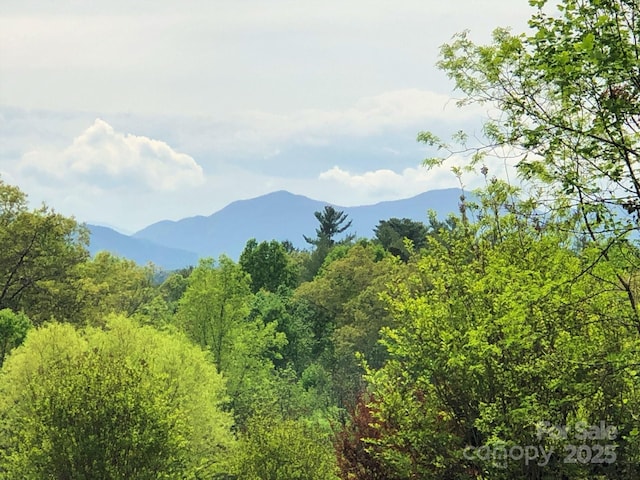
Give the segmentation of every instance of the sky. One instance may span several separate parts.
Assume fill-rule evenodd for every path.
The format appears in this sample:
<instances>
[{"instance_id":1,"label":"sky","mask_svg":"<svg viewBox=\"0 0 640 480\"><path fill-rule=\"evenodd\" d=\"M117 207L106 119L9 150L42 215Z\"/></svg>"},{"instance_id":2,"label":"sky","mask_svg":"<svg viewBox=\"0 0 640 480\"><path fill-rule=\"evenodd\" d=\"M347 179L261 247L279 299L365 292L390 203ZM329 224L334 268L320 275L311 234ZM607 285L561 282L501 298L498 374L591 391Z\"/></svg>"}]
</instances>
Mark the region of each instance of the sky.
<instances>
[{"instance_id":1,"label":"sky","mask_svg":"<svg viewBox=\"0 0 640 480\"><path fill-rule=\"evenodd\" d=\"M461 129L478 130L484 112L479 108L457 109L453 83L436 66L440 46L465 29L475 42L487 43L494 27L510 27L516 32L524 31L531 12L527 0L321 0L153 0L55 0L2 0L0 7L0 178L25 190L34 208L44 202L62 214L74 216L80 221L111 226L129 234L159 220L211 214L235 200L251 198L280 189L347 207L409 197L428 190L459 186L447 167L428 171L421 162L432 153L416 141L417 132L428 129L445 137ZM465 179L471 188L477 179Z\"/></svg>"}]
</instances>

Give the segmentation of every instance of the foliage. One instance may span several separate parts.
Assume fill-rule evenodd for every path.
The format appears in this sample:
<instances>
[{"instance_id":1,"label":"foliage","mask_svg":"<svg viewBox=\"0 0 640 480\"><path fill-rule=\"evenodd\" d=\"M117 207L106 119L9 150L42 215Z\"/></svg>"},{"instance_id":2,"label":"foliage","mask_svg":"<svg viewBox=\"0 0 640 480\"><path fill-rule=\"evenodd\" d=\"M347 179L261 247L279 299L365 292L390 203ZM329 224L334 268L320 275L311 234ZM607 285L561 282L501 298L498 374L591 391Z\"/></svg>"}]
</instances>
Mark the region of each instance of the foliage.
<instances>
[{"instance_id":1,"label":"foliage","mask_svg":"<svg viewBox=\"0 0 640 480\"><path fill-rule=\"evenodd\" d=\"M335 209L335 208L327 204L322 211L316 211L314 214L320 225L316 230L316 239L304 236L306 242L313 245L317 245L324 240L328 242L331 247L335 242L334 237L346 231L352 224L351 220L347 221L348 215L341 211ZM349 236L343 241L347 242L354 238Z\"/></svg>"},{"instance_id":2,"label":"foliage","mask_svg":"<svg viewBox=\"0 0 640 480\"><path fill-rule=\"evenodd\" d=\"M634 433L634 410L639 401L637 386L637 354L640 343L634 321L635 313L625 301L626 291L616 280L624 265L619 261L593 263L599 255L597 246L576 252L571 237L548 226L542 231L529 219L537 214L527 205L515 204L513 212L497 217L485 214L477 225L459 223L459 229L442 233L444 243L431 238L425 255L417 261L417 272L394 288L388 298L398 325L383 332L390 359L380 371L369 370L376 402L375 409L377 436L370 439L378 456L400 478L562 478L592 478L602 474L612 479L637 477L638 440ZM537 422L548 421L555 425L573 425L580 420L591 426L603 421L620 429L620 436L615 442L619 459L614 465L562 463L565 441L535 435ZM465 456L465 448L499 448L528 445L555 448L556 454L544 468L536 462L504 461ZM485 210L491 203L491 190L484 202ZM632 250L620 253L619 260L630 254Z\"/></svg>"},{"instance_id":3,"label":"foliage","mask_svg":"<svg viewBox=\"0 0 640 480\"><path fill-rule=\"evenodd\" d=\"M106 330L90 328L79 332L69 325L53 323L30 332L24 344L9 356L0 375L0 473L7 479L66 478L82 479L105 478L209 478L217 472L225 471L224 460L229 456L234 443L230 430L230 416L219 409L225 394L223 380L202 351L181 338L158 332L150 327L140 327L125 318L111 317Z\"/></svg>"},{"instance_id":4,"label":"foliage","mask_svg":"<svg viewBox=\"0 0 640 480\"><path fill-rule=\"evenodd\" d=\"M108 252L104 251L98 253L91 259L79 266L81 278L79 282L79 291L85 311L84 315L85 321L95 325L104 319L109 313L118 313L127 316L131 316L140 311L143 305L151 301L155 293L153 287L153 280L154 270L152 266L141 267L131 260L118 257Z\"/></svg>"},{"instance_id":5,"label":"foliage","mask_svg":"<svg viewBox=\"0 0 640 480\"><path fill-rule=\"evenodd\" d=\"M334 446L341 479L346 480L388 480L392 479L390 470L371 451L371 439L379 439L380 433L376 428L373 412L375 405L375 400L365 393L360 393L354 406L348 409L348 413L341 423L335 427Z\"/></svg>"},{"instance_id":6,"label":"foliage","mask_svg":"<svg viewBox=\"0 0 640 480\"><path fill-rule=\"evenodd\" d=\"M249 304L251 296L249 275L227 257L221 255L217 267L212 259L203 259L188 278L188 286L179 303L177 315L185 331L193 341L212 352L215 363L219 370L225 369L231 359L231 346L234 331L239 327L249 311Z\"/></svg>"},{"instance_id":7,"label":"foliage","mask_svg":"<svg viewBox=\"0 0 640 480\"><path fill-rule=\"evenodd\" d=\"M410 250L405 243L405 240L410 240L413 249L419 250L426 245L427 227L422 223L406 218L401 219L397 218L392 218L380 221L374 230L376 238L386 250L399 257L406 262L411 254Z\"/></svg>"},{"instance_id":8,"label":"foliage","mask_svg":"<svg viewBox=\"0 0 640 480\"><path fill-rule=\"evenodd\" d=\"M516 146L531 156L518 164L521 173L553 184L557 190L570 195L584 206L589 205L605 213L610 205L621 205L635 213L640 197L640 184L637 179L639 94L640 52L638 44L639 27L636 2L632 0L564 0L558 3L559 12L550 12L546 0L530 2L536 9L529 22L532 32L529 36L510 34L506 29L496 29L490 46L477 46L470 41L466 33L460 34L452 44L443 46L440 67L446 71L466 96L461 102L494 103L502 115L487 122L485 132L493 145Z\"/></svg>"},{"instance_id":9,"label":"foliage","mask_svg":"<svg viewBox=\"0 0 640 480\"><path fill-rule=\"evenodd\" d=\"M377 367L381 365L386 357L385 349L378 344L380 327L389 325L390 319L384 304L379 298L379 294L386 290L386 283L397 274L398 264L392 256L379 256L380 246L359 243L349 248L344 257L331 262L314 281L301 285L295 293L300 302L306 302L311 309L309 321L316 338L316 355L327 369L332 372L335 392L341 406L352 403L359 390L363 387L361 366L356 354L360 352L366 354L368 360Z\"/></svg>"},{"instance_id":10,"label":"foliage","mask_svg":"<svg viewBox=\"0 0 640 480\"><path fill-rule=\"evenodd\" d=\"M174 308L171 309L175 312L178 302L185 292L188 285L188 277L191 272L187 276L178 272L174 272L165 279L160 286L159 290L164 300Z\"/></svg>"},{"instance_id":11,"label":"foliage","mask_svg":"<svg viewBox=\"0 0 640 480\"><path fill-rule=\"evenodd\" d=\"M76 267L87 258L88 231L73 219L62 216L44 206L32 211L28 210L26 195L16 187L8 185L0 179L0 309L9 308L14 311L24 311L34 323L38 324L53 317L63 317L78 321L78 302L76 296L75 281L77 277Z\"/></svg>"},{"instance_id":12,"label":"foliage","mask_svg":"<svg viewBox=\"0 0 640 480\"><path fill-rule=\"evenodd\" d=\"M315 340L311 326L306 320L308 313L304 309L304 305L294 300L289 291L281 290L278 294L265 291L257 293L248 319L261 319L264 324L275 324L278 332L282 332L286 338L286 344L282 346L279 357L274 355L271 359L276 367L283 368L291 367L299 374L312 362Z\"/></svg>"},{"instance_id":13,"label":"foliage","mask_svg":"<svg viewBox=\"0 0 640 480\"><path fill-rule=\"evenodd\" d=\"M485 146L478 148L466 145L466 135L457 135L463 150L472 151L471 165L480 165L489 153L518 159L517 168L522 179L533 181L535 197L547 199L546 208L577 214L577 221L571 228L592 242L608 241L602 245L603 259L608 260L608 245L627 240L630 232L638 229L640 218L640 43L640 19L636 0L559 0L555 13L546 0L529 0L535 10L529 22L531 34L514 35L506 29L496 29L491 45L475 45L464 32L450 44L442 47L439 65L455 82L464 95L460 104L488 104L500 113L484 121ZM619 276L617 281L625 287L628 299L634 308L638 305L637 295L627 277ZM455 153L454 149L427 132L418 137L425 142ZM426 162L432 165L440 163L441 158ZM640 324L640 315L635 321Z\"/></svg>"},{"instance_id":14,"label":"foliage","mask_svg":"<svg viewBox=\"0 0 640 480\"><path fill-rule=\"evenodd\" d=\"M189 277L187 289L180 301L177 313L178 323L192 340L212 353L215 365L226 377L230 400L229 407L233 410L237 424L242 427L255 410L262 405L277 402L274 367L274 362L282 359L281 350L288 343L285 334L277 329L277 320L270 317L263 318L259 309L251 310L256 298L250 291L250 276L238 265L223 255L216 266L212 260L203 260Z\"/></svg>"},{"instance_id":15,"label":"foliage","mask_svg":"<svg viewBox=\"0 0 640 480\"><path fill-rule=\"evenodd\" d=\"M14 348L20 345L24 340L28 331L32 326L31 322L27 316L22 313L15 313L9 309L2 309L0 312L0 367L1 367L7 354Z\"/></svg>"},{"instance_id":16,"label":"foliage","mask_svg":"<svg viewBox=\"0 0 640 480\"><path fill-rule=\"evenodd\" d=\"M292 288L296 286L297 280L297 272L295 266L282 243L275 241L257 243L256 239L250 239L247 243L239 259L239 263L243 270L251 275L251 279L252 291L255 293L262 289L272 292L276 292L280 288Z\"/></svg>"},{"instance_id":17,"label":"foliage","mask_svg":"<svg viewBox=\"0 0 640 480\"><path fill-rule=\"evenodd\" d=\"M271 419L267 416L253 417L246 434L241 441L241 453L239 464L239 477L248 480L338 480L336 473L335 458L332 451L329 435L315 424L292 420Z\"/></svg>"}]
</instances>

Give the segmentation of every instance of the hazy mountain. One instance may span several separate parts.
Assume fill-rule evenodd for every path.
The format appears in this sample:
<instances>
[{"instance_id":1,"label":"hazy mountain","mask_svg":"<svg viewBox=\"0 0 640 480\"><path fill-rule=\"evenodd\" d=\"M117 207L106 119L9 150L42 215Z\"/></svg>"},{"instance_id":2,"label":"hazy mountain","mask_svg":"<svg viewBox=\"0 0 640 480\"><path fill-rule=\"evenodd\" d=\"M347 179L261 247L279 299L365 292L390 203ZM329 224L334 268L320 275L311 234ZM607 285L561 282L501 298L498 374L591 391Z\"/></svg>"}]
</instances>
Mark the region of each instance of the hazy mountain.
<instances>
[{"instance_id":1,"label":"hazy mountain","mask_svg":"<svg viewBox=\"0 0 640 480\"><path fill-rule=\"evenodd\" d=\"M323 209L325 205L331 205L347 213L352 222L349 232L361 237L374 237L373 230L379 221L395 217L427 222L427 210L433 210L442 218L451 213L458 212L460 189L446 189L429 191L411 198L355 207L343 207L283 191L275 192L252 199L233 202L212 215L191 217L176 221L162 221L151 225L130 236L125 235L105 226L88 225L91 232L90 252L94 254L103 249L143 264L151 262L165 269L174 269L196 264L200 257L212 256L216 257L223 253L234 259L238 258L249 238L260 240L290 240L297 248L308 248L303 235L314 237L318 223L313 213Z\"/></svg>"},{"instance_id":2,"label":"hazy mountain","mask_svg":"<svg viewBox=\"0 0 640 480\"><path fill-rule=\"evenodd\" d=\"M209 216L197 216L175 221L162 221L151 225L133 235L134 239L150 241L159 245L194 252L199 256L217 256L223 252L236 260L239 256L247 240L254 237L258 240L290 240L298 249L307 247L302 235L314 236L318 223L313 213L331 204L283 191L279 191L252 199L233 202L219 211ZM393 217L408 218L419 221L426 221L428 209L432 209L441 217L458 211L460 189L431 190L408 199L383 202L373 205L353 207L333 206L346 212L353 222L350 232L362 237L374 237L373 229L379 221Z\"/></svg>"},{"instance_id":3,"label":"hazy mountain","mask_svg":"<svg viewBox=\"0 0 640 480\"><path fill-rule=\"evenodd\" d=\"M93 225L87 225L91 233L89 251L93 255L100 251L105 250L117 255L133 260L142 265L152 262L156 265L169 270L196 264L198 260L198 255L192 252L160 245L149 240L136 238L122 234L108 227Z\"/></svg>"}]
</instances>

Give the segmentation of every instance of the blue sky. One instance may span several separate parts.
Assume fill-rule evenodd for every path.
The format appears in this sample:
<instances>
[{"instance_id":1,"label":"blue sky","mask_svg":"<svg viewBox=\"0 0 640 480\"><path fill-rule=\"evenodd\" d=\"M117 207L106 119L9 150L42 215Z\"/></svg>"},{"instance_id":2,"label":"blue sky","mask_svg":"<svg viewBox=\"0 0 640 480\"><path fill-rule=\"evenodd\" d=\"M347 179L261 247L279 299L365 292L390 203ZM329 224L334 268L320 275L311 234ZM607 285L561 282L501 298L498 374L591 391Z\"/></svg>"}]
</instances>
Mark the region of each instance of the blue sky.
<instances>
[{"instance_id":1,"label":"blue sky","mask_svg":"<svg viewBox=\"0 0 640 480\"><path fill-rule=\"evenodd\" d=\"M106 224L130 232L162 219L211 214L232 201L282 189L347 206L407 197L432 189L456 186L456 180L446 169L427 171L419 165L430 152L414 141L419 130L432 130L445 135L464 128L474 131L483 113L480 109L457 110L450 80L435 68L439 46L467 28L475 41L486 42L493 27L508 26L523 32L530 12L527 0L377 1L188 0L184 1L56 1L4 0L0 6L0 176L26 191L34 205L43 202L82 221Z\"/></svg>"}]
</instances>

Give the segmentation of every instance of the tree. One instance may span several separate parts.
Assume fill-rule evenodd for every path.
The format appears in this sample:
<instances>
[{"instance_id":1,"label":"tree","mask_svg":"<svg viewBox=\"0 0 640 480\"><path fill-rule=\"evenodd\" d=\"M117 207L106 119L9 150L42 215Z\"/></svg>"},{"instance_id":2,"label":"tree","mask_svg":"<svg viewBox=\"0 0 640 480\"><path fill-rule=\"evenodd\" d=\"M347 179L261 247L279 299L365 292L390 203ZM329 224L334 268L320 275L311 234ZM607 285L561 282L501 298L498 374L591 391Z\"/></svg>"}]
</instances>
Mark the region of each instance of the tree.
<instances>
[{"instance_id":1,"label":"tree","mask_svg":"<svg viewBox=\"0 0 640 480\"><path fill-rule=\"evenodd\" d=\"M227 387L236 422L241 428L258 406L273 400L274 358L279 358L283 347L287 341L285 335L277 330L277 320L266 321L259 315L249 316L256 297L250 291L250 277L242 268L227 257L221 256L217 267L211 259L202 260L189 277L187 289L179 302L177 321L192 340L211 353L216 367L227 377Z\"/></svg>"},{"instance_id":2,"label":"tree","mask_svg":"<svg viewBox=\"0 0 640 480\"><path fill-rule=\"evenodd\" d=\"M226 369L230 359L233 335L249 312L251 295L249 275L227 257L221 255L217 267L212 259L203 259L188 278L188 287L180 300L177 313L179 321L185 331L193 341L213 354L214 362L220 371Z\"/></svg>"},{"instance_id":3,"label":"tree","mask_svg":"<svg viewBox=\"0 0 640 480\"><path fill-rule=\"evenodd\" d=\"M22 313L17 314L9 309L4 309L0 311L0 366L1 368L7 354L14 348L20 345L24 340L28 331L32 325L27 316Z\"/></svg>"},{"instance_id":4,"label":"tree","mask_svg":"<svg viewBox=\"0 0 640 480\"><path fill-rule=\"evenodd\" d=\"M151 327L140 327L130 320L112 316L106 330L91 328L79 331L67 324L51 323L30 332L24 344L13 351L6 361L0 374L0 476L7 479L42 478L106 479L209 478L228 470L225 463L232 454L235 443L231 435L231 416L220 409L225 397L224 381L207 358L207 354L182 337L159 332Z\"/></svg>"},{"instance_id":5,"label":"tree","mask_svg":"<svg viewBox=\"0 0 640 480\"><path fill-rule=\"evenodd\" d=\"M334 236L347 230L351 225L351 220L344 224L347 219L347 214L341 211L337 211L333 206L325 206L323 211L316 211L315 216L320 223L320 227L316 229L316 239L304 236L305 241L310 244L316 247L304 263L304 268L302 276L303 281L311 281L319 271L330 251L335 247L336 243ZM354 239L354 235L348 235L339 242L343 245L349 244Z\"/></svg>"},{"instance_id":6,"label":"tree","mask_svg":"<svg viewBox=\"0 0 640 480\"><path fill-rule=\"evenodd\" d=\"M250 239L247 243L239 259L239 264L245 272L249 273L251 277L252 291L256 294L261 288L271 292L275 292L280 288L293 288L297 282L297 273L295 267L282 243L275 240L268 242L262 242L258 244L255 239Z\"/></svg>"},{"instance_id":7,"label":"tree","mask_svg":"<svg viewBox=\"0 0 640 480\"><path fill-rule=\"evenodd\" d=\"M558 12L552 12L546 0L529 0L535 10L529 22L532 32L528 35L515 35L504 29L495 30L492 45L477 46L462 32L453 43L442 47L440 66L455 82L464 95L460 103L489 104L501 113L486 121L483 130L487 138L487 145L473 150L472 164L479 165L488 153L497 154L505 150L511 158L519 158L517 169L523 178L535 182L535 197L551 199L546 207L564 210L566 215L577 213L577 223L573 226L590 241L599 243L605 261L614 245L625 240L640 226L640 18L636 0L563 0L558 3ZM629 279L621 276L617 281L626 291L627 299L635 308L638 304L637 295ZM418 138L431 145L453 150L429 133L423 133ZM467 149L465 134L456 136ZM640 317L635 320L640 330Z\"/></svg>"},{"instance_id":8,"label":"tree","mask_svg":"<svg viewBox=\"0 0 640 480\"><path fill-rule=\"evenodd\" d=\"M386 351L379 343L379 332L382 326L389 326L391 320L385 305L380 296L389 281L397 281L399 262L379 246L363 242L359 242L344 252L344 256L329 263L314 280L301 285L296 291L295 296L300 301L306 301L311 308L308 320L316 337L315 356L327 370L332 371L334 392L341 407L353 405L360 390L364 388L363 373L357 354L363 354L373 366L380 367L386 358Z\"/></svg>"},{"instance_id":9,"label":"tree","mask_svg":"<svg viewBox=\"0 0 640 480\"><path fill-rule=\"evenodd\" d=\"M299 420L285 420L274 418L256 417L250 422L248 431L241 441L242 451L239 464L240 478L251 480L337 480L335 458L332 451L329 434L324 432L316 425Z\"/></svg>"},{"instance_id":10,"label":"tree","mask_svg":"<svg viewBox=\"0 0 640 480\"><path fill-rule=\"evenodd\" d=\"M410 279L394 283L387 299L396 324L383 330L383 341L389 352L389 361L378 371L370 370L368 377L375 401L371 404L376 432L369 437L370 451L394 473L390 478L621 478L638 477L639 439L633 412L640 399L637 388L637 351L640 341L633 321L635 314L621 289L615 287L618 274L629 275L628 259L638 251L629 245L625 253L594 264L601 252L593 246L577 249L572 234L552 223L542 228L534 222L538 214L527 202L501 205L498 219L488 214L506 189L498 181L481 200L482 220L476 224L458 222L458 228L441 232L441 239L431 238ZM618 428L618 437L607 442L586 440L589 449L611 443L617 456L602 462L563 462L565 448L579 439L539 435L536 426L545 420L555 425L598 425L601 421ZM557 452L546 465L498 455L515 446L533 446Z\"/></svg>"},{"instance_id":11,"label":"tree","mask_svg":"<svg viewBox=\"0 0 640 480\"><path fill-rule=\"evenodd\" d=\"M111 313L118 313L131 316L138 312L143 305L150 302L155 294L153 283L154 268L150 265L143 267L128 259L118 257L106 251L96 253L94 258L87 261L78 267L81 278L79 282L79 292L85 308L84 316L86 321L94 324L103 320Z\"/></svg>"},{"instance_id":12,"label":"tree","mask_svg":"<svg viewBox=\"0 0 640 480\"><path fill-rule=\"evenodd\" d=\"M320 227L316 229L316 239L305 236L303 237L307 243L317 246L322 242L327 242L331 246L335 243L334 238L337 235L346 231L352 224L351 219L346 223L348 215L341 211L336 210L333 206L324 206L324 211L316 211L314 215L320 223ZM354 236L347 236L346 242L351 240Z\"/></svg>"},{"instance_id":13,"label":"tree","mask_svg":"<svg viewBox=\"0 0 640 480\"><path fill-rule=\"evenodd\" d=\"M27 196L16 187L8 185L0 179L0 309L9 308L16 312L23 310L36 325L53 317L78 320L79 301L76 297L77 289L75 282L79 278L75 267L88 258L88 231L73 219L59 215L45 206L31 211L27 209Z\"/></svg>"},{"instance_id":14,"label":"tree","mask_svg":"<svg viewBox=\"0 0 640 480\"><path fill-rule=\"evenodd\" d=\"M392 474L382 461L374 455L371 450L372 439L378 439L380 435L379 429L376 428L376 419L373 414L375 407L375 400L363 392L358 397L355 405L347 409L347 414L340 424L335 426L334 444L341 480L388 480L392 478Z\"/></svg>"},{"instance_id":15,"label":"tree","mask_svg":"<svg viewBox=\"0 0 640 480\"><path fill-rule=\"evenodd\" d=\"M285 292L273 293L264 291L257 293L248 319L261 319L264 324L269 324L273 323L277 325L277 330L285 335L287 341L280 351L281 355L272 359L276 367L283 369L291 367L299 374L307 367L313 358L312 354L315 340L311 326L307 321L303 306L292 298L291 292Z\"/></svg>"},{"instance_id":16,"label":"tree","mask_svg":"<svg viewBox=\"0 0 640 480\"><path fill-rule=\"evenodd\" d=\"M546 0L531 0L530 4L537 9L530 19L531 35L513 35L505 29L496 29L490 46L477 46L470 41L466 33L460 34L453 43L442 48L439 66L447 72L466 96L461 103L493 103L501 112L500 118L487 120L484 130L493 146L517 147L529 156L517 164L521 173L552 185L556 191L569 195L583 207L606 207L618 204L634 214L640 202L640 183L638 179L640 94L640 20L637 14L637 3L632 0L561 0L558 6L559 14L550 12ZM590 218L589 224L597 226Z\"/></svg>"},{"instance_id":17,"label":"tree","mask_svg":"<svg viewBox=\"0 0 640 480\"><path fill-rule=\"evenodd\" d=\"M406 262L409 258L410 252L405 243L405 239L410 240L413 249L418 250L422 248L426 245L427 229L423 223L406 218L401 219L397 218L392 218L388 220L381 220L375 228L374 232L377 239L386 250L399 257Z\"/></svg>"}]
</instances>

